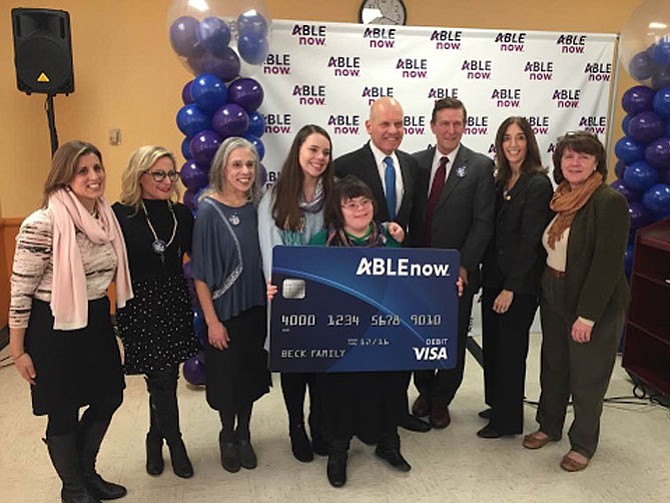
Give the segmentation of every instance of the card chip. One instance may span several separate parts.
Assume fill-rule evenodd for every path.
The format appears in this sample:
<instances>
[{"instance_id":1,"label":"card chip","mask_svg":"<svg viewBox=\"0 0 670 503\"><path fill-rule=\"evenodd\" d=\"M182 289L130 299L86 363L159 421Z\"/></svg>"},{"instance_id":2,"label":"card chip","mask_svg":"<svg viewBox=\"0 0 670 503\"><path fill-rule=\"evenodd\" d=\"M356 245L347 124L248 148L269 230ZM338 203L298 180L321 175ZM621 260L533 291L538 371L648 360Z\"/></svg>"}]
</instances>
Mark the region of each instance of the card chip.
<instances>
[{"instance_id":1,"label":"card chip","mask_svg":"<svg viewBox=\"0 0 670 503\"><path fill-rule=\"evenodd\" d=\"M305 294L306 288L305 281L301 279L290 278L284 280L282 284L282 294L283 298L290 299L305 299Z\"/></svg>"}]
</instances>

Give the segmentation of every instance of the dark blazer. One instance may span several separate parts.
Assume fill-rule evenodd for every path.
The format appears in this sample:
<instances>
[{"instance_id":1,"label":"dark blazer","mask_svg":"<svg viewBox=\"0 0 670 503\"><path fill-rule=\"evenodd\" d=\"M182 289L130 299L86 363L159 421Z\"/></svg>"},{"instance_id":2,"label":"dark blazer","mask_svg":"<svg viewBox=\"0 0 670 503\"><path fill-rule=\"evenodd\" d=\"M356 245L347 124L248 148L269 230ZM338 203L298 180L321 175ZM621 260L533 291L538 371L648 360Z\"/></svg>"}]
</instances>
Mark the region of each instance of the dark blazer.
<instances>
[{"instance_id":1,"label":"dark blazer","mask_svg":"<svg viewBox=\"0 0 670 503\"><path fill-rule=\"evenodd\" d=\"M337 158L334 162L335 173L339 178L348 175L354 175L366 184L372 191L375 201L376 208L374 217L376 221L385 222L390 220L383 186L375 159L368 142L361 148ZM417 180L419 176L419 169L415 160L407 153L397 150L395 154L399 160L404 189L403 196L395 220L399 224L407 231L411 227L418 224L420 217L416 203L418 198L417 189L418 189ZM410 244L406 237L405 244Z\"/></svg>"},{"instance_id":2,"label":"dark blazer","mask_svg":"<svg viewBox=\"0 0 670 503\"><path fill-rule=\"evenodd\" d=\"M517 294L538 294L541 276L546 264L546 253L541 242L542 235L552 216L549 204L553 194L553 187L547 175L540 173L522 174L511 190L505 195L505 182L500 181L496 183L496 207L494 236L486 252L482 267L483 284L485 288L499 288L509 290Z\"/></svg>"},{"instance_id":3,"label":"dark blazer","mask_svg":"<svg viewBox=\"0 0 670 503\"><path fill-rule=\"evenodd\" d=\"M495 206L495 192L492 160L486 156L475 152L462 145L450 169L442 194L435 209L432 221L432 238L429 247L461 250L461 265L468 270L469 278L479 284L479 266L493 233L493 226ZM428 197L431 170L435 148L431 148L412 154L419 164L420 174L420 184L419 191L422 220L419 229L423 234L423 218Z\"/></svg>"},{"instance_id":4,"label":"dark blazer","mask_svg":"<svg viewBox=\"0 0 670 503\"><path fill-rule=\"evenodd\" d=\"M624 196L605 183L598 187L584 207L578 211L572 223L568 238L565 282L565 314L573 318L580 316L597 323L602 317L619 313L625 310L630 299L630 289L625 275L623 260L627 243L630 224L628 204Z\"/></svg>"}]
</instances>

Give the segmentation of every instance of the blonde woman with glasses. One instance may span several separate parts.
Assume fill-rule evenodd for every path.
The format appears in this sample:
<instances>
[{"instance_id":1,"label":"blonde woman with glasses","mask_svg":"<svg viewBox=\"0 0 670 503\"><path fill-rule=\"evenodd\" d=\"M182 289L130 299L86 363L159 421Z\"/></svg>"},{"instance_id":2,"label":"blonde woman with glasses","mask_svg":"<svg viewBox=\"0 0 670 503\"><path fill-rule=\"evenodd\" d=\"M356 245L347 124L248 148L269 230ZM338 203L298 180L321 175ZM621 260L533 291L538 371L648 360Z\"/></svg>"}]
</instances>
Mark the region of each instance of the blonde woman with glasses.
<instances>
[{"instance_id":1,"label":"blonde woman with glasses","mask_svg":"<svg viewBox=\"0 0 670 503\"><path fill-rule=\"evenodd\" d=\"M178 173L175 169L175 160L172 153L159 146L142 146L134 152L122 176L122 189L120 199L113 207L125 238L135 298L119 311L117 317L119 333L124 345L126 375L144 374L149 394L150 414L150 425L146 440L146 472L151 475L160 475L165 467L162 453L163 441L167 443L174 473L181 478L190 478L194 473L180 432L177 396L177 383L180 364L199 351L193 328L193 314L182 266L185 253L190 253L194 218L185 206L176 202L179 195L177 184Z\"/></svg>"}]
</instances>

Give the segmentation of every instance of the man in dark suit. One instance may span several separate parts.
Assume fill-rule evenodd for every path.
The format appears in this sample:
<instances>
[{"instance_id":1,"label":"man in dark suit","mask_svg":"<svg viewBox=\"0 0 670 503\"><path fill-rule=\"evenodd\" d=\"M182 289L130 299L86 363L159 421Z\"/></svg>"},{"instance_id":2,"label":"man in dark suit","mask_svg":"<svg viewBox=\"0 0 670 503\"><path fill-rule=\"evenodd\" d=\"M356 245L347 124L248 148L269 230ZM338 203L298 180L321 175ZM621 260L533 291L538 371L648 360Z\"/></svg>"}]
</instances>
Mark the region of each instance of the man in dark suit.
<instances>
[{"instance_id":1,"label":"man in dark suit","mask_svg":"<svg viewBox=\"0 0 670 503\"><path fill-rule=\"evenodd\" d=\"M412 408L412 413L418 417L430 416L430 424L435 428L446 428L451 421L448 407L463 379L466 342L474 296L480 287L480 263L493 233L495 202L495 193L492 160L484 155L473 151L461 144L467 116L463 102L454 98L445 98L435 102L431 120L431 130L436 135L437 146L412 154L419 164L420 172L419 191L423 216L423 225L413 228L421 231L421 237L412 239L422 241L424 246L433 248L456 249L461 252L461 265L459 274L464 286L463 294L459 302L456 367L450 370L416 371L414 378L419 395Z\"/></svg>"},{"instance_id":2,"label":"man in dark suit","mask_svg":"<svg viewBox=\"0 0 670 503\"><path fill-rule=\"evenodd\" d=\"M402 141L404 132L404 115L400 103L390 97L382 97L372 104L369 117L365 124L371 140L358 150L345 154L334 161L335 174L339 177L350 175L356 176L371 189L375 202L375 210L374 219L381 222L395 221L403 227L406 234L405 245L409 245L410 228L415 225L421 225L421 214L417 205L418 198L417 185L419 167L413 157L398 149ZM424 432L430 430L429 424L409 414L407 391L411 376L410 372L397 372L389 379L398 397L398 425L409 430ZM384 432L385 437L378 445L376 453L396 468L405 471L411 467L400 454L399 437L396 430L392 432Z\"/></svg>"},{"instance_id":3,"label":"man in dark suit","mask_svg":"<svg viewBox=\"0 0 670 503\"><path fill-rule=\"evenodd\" d=\"M369 119L364 123L371 140L358 150L345 154L334 161L335 173L338 177L353 175L360 179L372 190L376 203L374 219L381 222L395 221L403 227L406 233L414 225L421 225L422 216L416 203L418 199L417 182L419 169L417 163L409 154L398 150L404 136L403 111L399 102L390 97L381 97L371 105ZM404 245L410 245L407 235Z\"/></svg>"}]
</instances>

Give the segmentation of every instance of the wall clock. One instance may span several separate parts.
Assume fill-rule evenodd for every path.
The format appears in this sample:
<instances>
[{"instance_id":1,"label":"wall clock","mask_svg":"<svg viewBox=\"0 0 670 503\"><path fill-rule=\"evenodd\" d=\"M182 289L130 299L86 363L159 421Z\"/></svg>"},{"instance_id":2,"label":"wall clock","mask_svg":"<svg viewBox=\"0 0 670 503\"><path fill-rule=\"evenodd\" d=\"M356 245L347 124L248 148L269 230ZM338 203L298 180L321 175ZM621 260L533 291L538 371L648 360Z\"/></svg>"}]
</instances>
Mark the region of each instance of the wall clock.
<instances>
[{"instance_id":1,"label":"wall clock","mask_svg":"<svg viewBox=\"0 0 670 503\"><path fill-rule=\"evenodd\" d=\"M363 0L359 12L359 22L365 24L406 25L407 13L403 0Z\"/></svg>"}]
</instances>

